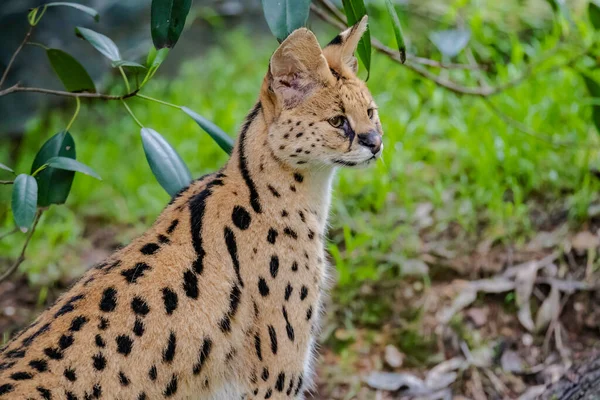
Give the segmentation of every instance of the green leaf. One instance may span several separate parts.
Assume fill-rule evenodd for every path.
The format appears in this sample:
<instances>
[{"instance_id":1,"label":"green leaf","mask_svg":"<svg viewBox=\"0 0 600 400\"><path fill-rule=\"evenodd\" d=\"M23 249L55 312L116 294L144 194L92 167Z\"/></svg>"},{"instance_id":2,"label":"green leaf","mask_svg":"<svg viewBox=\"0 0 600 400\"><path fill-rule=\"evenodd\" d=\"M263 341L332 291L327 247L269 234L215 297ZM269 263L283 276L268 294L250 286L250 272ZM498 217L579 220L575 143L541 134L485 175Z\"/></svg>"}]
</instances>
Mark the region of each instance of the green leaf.
<instances>
[{"instance_id":1,"label":"green leaf","mask_svg":"<svg viewBox=\"0 0 600 400\"><path fill-rule=\"evenodd\" d=\"M600 84L590 77L586 75L582 74L582 78L583 78L588 91L592 97L596 99L600 99ZM600 105L592 105L592 118L597 131L600 133Z\"/></svg>"},{"instance_id":2,"label":"green leaf","mask_svg":"<svg viewBox=\"0 0 600 400\"><path fill-rule=\"evenodd\" d=\"M114 62L121 60L121 56L118 48L114 42L111 39L104 35L89 29L81 27L76 27L75 31L77 35L83 38L87 41L97 50L110 60Z\"/></svg>"},{"instance_id":3,"label":"green leaf","mask_svg":"<svg viewBox=\"0 0 600 400\"><path fill-rule=\"evenodd\" d=\"M367 15L366 7L363 0L342 0L348 23L351 26L355 24L362 19L363 16ZM367 29L359 42L357 50L360 58L368 73L367 79L370 74L371 58L371 44L370 29L367 25Z\"/></svg>"},{"instance_id":4,"label":"green leaf","mask_svg":"<svg viewBox=\"0 0 600 400\"><path fill-rule=\"evenodd\" d=\"M61 204L65 202L69 194L74 176L74 172L51 167L47 167L37 174L35 178L38 183L38 206L45 207L54 204ZM64 131L56 134L46 141L37 154L32 164L31 172L32 174L45 165L51 158L59 156L74 159L76 158L75 144L73 138L70 133Z\"/></svg>"},{"instance_id":5,"label":"green leaf","mask_svg":"<svg viewBox=\"0 0 600 400\"><path fill-rule=\"evenodd\" d=\"M97 23L99 20L99 14L95 9L85 6L81 4L69 2L52 2L44 5L45 7L56 6L66 6L70 7L75 8L88 14L92 16Z\"/></svg>"},{"instance_id":6,"label":"green leaf","mask_svg":"<svg viewBox=\"0 0 600 400\"><path fill-rule=\"evenodd\" d=\"M403 64L406 60L406 47L399 18L397 13L390 0L386 0L386 5L391 18L394 31L400 55L400 60Z\"/></svg>"},{"instance_id":7,"label":"green leaf","mask_svg":"<svg viewBox=\"0 0 600 400\"><path fill-rule=\"evenodd\" d=\"M146 64L148 70L146 74L140 87L144 86L148 80L152 78L162 63L166 58L170 50L169 48L164 48L157 50L152 46L148 54Z\"/></svg>"},{"instance_id":8,"label":"green leaf","mask_svg":"<svg viewBox=\"0 0 600 400\"><path fill-rule=\"evenodd\" d=\"M14 181L11 204L14 219L17 226L22 232L27 232L32 225L35 218L38 196L38 185L35 178L26 174L20 174Z\"/></svg>"},{"instance_id":9,"label":"green leaf","mask_svg":"<svg viewBox=\"0 0 600 400\"><path fill-rule=\"evenodd\" d=\"M190 171L179 155L169 143L157 132L148 128L142 128L141 133L144 151L152 172L161 186L172 196L179 192L183 188L189 185L192 179Z\"/></svg>"},{"instance_id":10,"label":"green leaf","mask_svg":"<svg viewBox=\"0 0 600 400\"><path fill-rule=\"evenodd\" d=\"M65 87L67 91L74 92L96 92L94 82L85 69L76 59L64 51L57 49L47 49L47 55L50 63L53 69Z\"/></svg>"},{"instance_id":11,"label":"green leaf","mask_svg":"<svg viewBox=\"0 0 600 400\"><path fill-rule=\"evenodd\" d=\"M117 67L122 67L140 70L145 70L147 69L144 65L134 62L123 60L116 60L118 61L114 61L111 63L112 67L119 68Z\"/></svg>"},{"instance_id":12,"label":"green leaf","mask_svg":"<svg viewBox=\"0 0 600 400\"><path fill-rule=\"evenodd\" d=\"M0 163L0 169L2 169L8 171L12 173L14 173L14 170L4 164Z\"/></svg>"},{"instance_id":13,"label":"green leaf","mask_svg":"<svg viewBox=\"0 0 600 400\"><path fill-rule=\"evenodd\" d=\"M453 30L448 30L433 32L428 36L433 43L444 56L452 58L460 53L467 45L471 37L471 31L464 29L451 29Z\"/></svg>"},{"instance_id":14,"label":"green leaf","mask_svg":"<svg viewBox=\"0 0 600 400\"><path fill-rule=\"evenodd\" d=\"M154 45L158 49L174 47L178 40L183 30L187 16L191 6L191 0L152 0L151 11L151 33Z\"/></svg>"},{"instance_id":15,"label":"green leaf","mask_svg":"<svg viewBox=\"0 0 600 400\"><path fill-rule=\"evenodd\" d=\"M281 42L291 33L296 29L305 26L309 15L311 0L262 0L264 15L270 29L274 36Z\"/></svg>"},{"instance_id":16,"label":"green leaf","mask_svg":"<svg viewBox=\"0 0 600 400\"><path fill-rule=\"evenodd\" d=\"M47 166L63 170L73 171L82 173L93 177L99 180L102 180L100 176L88 166L79 162L77 160L66 157L57 156L49 159L46 163Z\"/></svg>"},{"instance_id":17,"label":"green leaf","mask_svg":"<svg viewBox=\"0 0 600 400\"><path fill-rule=\"evenodd\" d=\"M211 137L226 153L231 154L233 147L233 139L228 135L219 127L215 124L197 113L186 107L181 107L182 111L189 115L200 127L208 133Z\"/></svg>"},{"instance_id":18,"label":"green leaf","mask_svg":"<svg viewBox=\"0 0 600 400\"><path fill-rule=\"evenodd\" d=\"M596 30L600 30L600 7L596 1L594 0L590 0L588 6L588 15L591 23Z\"/></svg>"}]
</instances>

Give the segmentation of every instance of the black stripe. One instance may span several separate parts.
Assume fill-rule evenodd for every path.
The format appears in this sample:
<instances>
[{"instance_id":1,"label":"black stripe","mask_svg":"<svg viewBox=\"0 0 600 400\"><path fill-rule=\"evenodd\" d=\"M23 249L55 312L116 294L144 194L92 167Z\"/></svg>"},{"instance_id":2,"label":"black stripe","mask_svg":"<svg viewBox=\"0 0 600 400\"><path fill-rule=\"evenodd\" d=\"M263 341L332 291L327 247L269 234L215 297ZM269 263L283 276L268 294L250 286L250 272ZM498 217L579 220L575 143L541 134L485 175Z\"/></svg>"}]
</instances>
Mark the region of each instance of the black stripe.
<instances>
[{"instance_id":1,"label":"black stripe","mask_svg":"<svg viewBox=\"0 0 600 400\"><path fill-rule=\"evenodd\" d=\"M231 257L233 264L234 270L236 274L238 280L241 287L244 287L244 284L240 274L240 268L238 256L237 251L237 247L235 235L233 231L227 226L224 229L224 236L227 248Z\"/></svg>"},{"instance_id":2,"label":"black stripe","mask_svg":"<svg viewBox=\"0 0 600 400\"><path fill-rule=\"evenodd\" d=\"M248 161L245 154L246 134L251 124L261 110L261 104L259 101L254 107L247 117L240 134L239 145L239 165L242 176L250 192L250 204L256 213L261 213L262 211L259 199L259 195L254 182L250 174L248 167Z\"/></svg>"}]
</instances>

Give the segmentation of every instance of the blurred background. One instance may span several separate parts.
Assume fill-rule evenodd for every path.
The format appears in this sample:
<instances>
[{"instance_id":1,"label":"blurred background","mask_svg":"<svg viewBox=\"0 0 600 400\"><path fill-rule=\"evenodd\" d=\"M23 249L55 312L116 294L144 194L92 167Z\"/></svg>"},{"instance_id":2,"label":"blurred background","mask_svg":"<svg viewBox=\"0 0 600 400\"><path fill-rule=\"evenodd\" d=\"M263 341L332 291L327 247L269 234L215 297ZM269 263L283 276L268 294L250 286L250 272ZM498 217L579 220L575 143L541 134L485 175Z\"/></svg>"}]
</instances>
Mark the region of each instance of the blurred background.
<instances>
[{"instance_id":1,"label":"blurred background","mask_svg":"<svg viewBox=\"0 0 600 400\"><path fill-rule=\"evenodd\" d=\"M383 160L368 170L341 170L336 179L328 245L334 280L323 326L315 399L461 398L535 398L583 356L600 347L599 235L600 221L600 142L596 125L600 123L600 87L593 87L598 65L595 25L589 1L529 0L392 0L401 20L409 54L409 65L402 65L391 55L374 51L368 85L376 100L385 132ZM4 341L55 300L81 273L145 230L170 199L154 178L144 156L138 127L119 102L83 98L81 113L70 130L77 143L77 158L103 177L102 182L77 173L66 206L52 206L45 212L27 250L27 258L10 278L0 283L0 333ZM233 137L256 98L271 55L278 44L268 29L259 0L195 0L182 37L143 94L192 109L220 126ZM100 12L100 23L74 9L49 8L31 41L68 51L83 64L102 93L124 93L120 76L97 51L74 35L74 26L89 27L114 39L127 60L144 60L152 42L149 29L150 0L80 0ZM43 142L66 127L76 105L71 99L35 93L14 93L0 97L0 162L25 173ZM185 113L163 105L134 98L127 102L143 124L160 132L174 146L196 177L221 167L228 157ZM44 2L35 0L3 0L0 6L0 71L4 69L28 29L27 10ZM25 86L62 89L40 46L26 45L19 55L2 90L20 81ZM0 272L9 267L19 255L26 234L13 231L10 186L0 187ZM372 35L384 45L397 49L385 1L367 0ZM336 26L319 18L313 9L308 24L324 45L340 31ZM324 14L331 15L319 0L313 2ZM459 90L449 90L443 82L456 82ZM12 177L7 171L0 171L2 180Z\"/></svg>"}]
</instances>

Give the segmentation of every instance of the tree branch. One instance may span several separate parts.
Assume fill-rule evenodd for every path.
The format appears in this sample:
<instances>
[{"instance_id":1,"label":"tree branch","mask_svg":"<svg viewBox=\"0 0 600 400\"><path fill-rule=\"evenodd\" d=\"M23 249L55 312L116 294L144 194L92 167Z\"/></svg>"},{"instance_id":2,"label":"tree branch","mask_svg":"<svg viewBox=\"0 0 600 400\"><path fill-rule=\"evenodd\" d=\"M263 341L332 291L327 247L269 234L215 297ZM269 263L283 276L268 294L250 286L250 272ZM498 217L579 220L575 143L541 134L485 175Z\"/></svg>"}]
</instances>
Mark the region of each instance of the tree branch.
<instances>
[{"instance_id":1,"label":"tree branch","mask_svg":"<svg viewBox=\"0 0 600 400\"><path fill-rule=\"evenodd\" d=\"M27 236L19 256L12 266L7 269L0 277L0 283L10 277L18 268L25 259L25 253L28 245L34 233L43 212L43 209L38 209L33 225Z\"/></svg>"},{"instance_id":2,"label":"tree branch","mask_svg":"<svg viewBox=\"0 0 600 400\"><path fill-rule=\"evenodd\" d=\"M13 54L1 78L0 79L0 89L4 83L13 64L17 56L28 41L32 33L34 27L32 26L31 25L23 40L19 46Z\"/></svg>"},{"instance_id":3,"label":"tree branch","mask_svg":"<svg viewBox=\"0 0 600 400\"><path fill-rule=\"evenodd\" d=\"M22 87L17 84L0 92L0 97L17 92L34 92L66 97L85 98L93 98L107 100L120 100L132 97L138 93L139 89L133 91L123 95L111 95L98 93L78 92L71 92L54 90L42 88L26 87Z\"/></svg>"}]
</instances>

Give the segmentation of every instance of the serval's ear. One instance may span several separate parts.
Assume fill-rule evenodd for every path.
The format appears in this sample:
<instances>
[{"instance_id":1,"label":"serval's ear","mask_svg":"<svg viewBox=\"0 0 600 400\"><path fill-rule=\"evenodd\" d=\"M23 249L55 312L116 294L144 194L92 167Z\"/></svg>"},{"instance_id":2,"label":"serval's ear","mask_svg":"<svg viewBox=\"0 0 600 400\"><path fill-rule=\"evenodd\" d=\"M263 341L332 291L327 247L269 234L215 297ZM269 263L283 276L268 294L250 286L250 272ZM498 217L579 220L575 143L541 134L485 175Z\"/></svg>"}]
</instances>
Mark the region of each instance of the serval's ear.
<instances>
[{"instance_id":1,"label":"serval's ear","mask_svg":"<svg viewBox=\"0 0 600 400\"><path fill-rule=\"evenodd\" d=\"M359 41L367 28L368 18L366 14L361 20L351 27L341 33L337 36L322 50L328 62L330 67L344 76L347 68L355 75L358 69L358 62L354 54L357 48Z\"/></svg>"},{"instance_id":2,"label":"serval's ear","mask_svg":"<svg viewBox=\"0 0 600 400\"><path fill-rule=\"evenodd\" d=\"M297 105L310 95L317 88L326 85L334 79L320 46L314 34L307 29L302 28L294 31L284 40L272 56L269 67L271 88L281 102L282 106L286 108L291 108Z\"/></svg>"}]
</instances>

